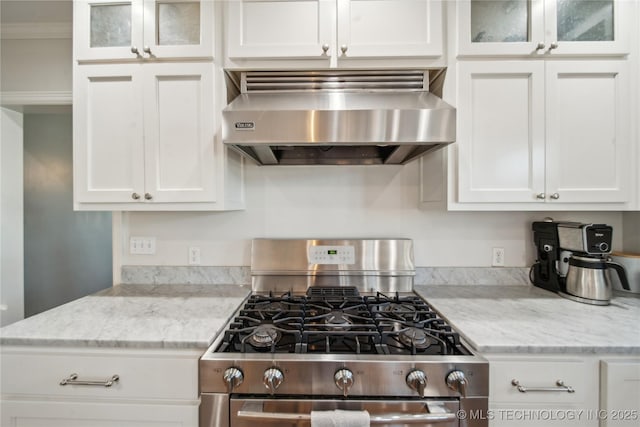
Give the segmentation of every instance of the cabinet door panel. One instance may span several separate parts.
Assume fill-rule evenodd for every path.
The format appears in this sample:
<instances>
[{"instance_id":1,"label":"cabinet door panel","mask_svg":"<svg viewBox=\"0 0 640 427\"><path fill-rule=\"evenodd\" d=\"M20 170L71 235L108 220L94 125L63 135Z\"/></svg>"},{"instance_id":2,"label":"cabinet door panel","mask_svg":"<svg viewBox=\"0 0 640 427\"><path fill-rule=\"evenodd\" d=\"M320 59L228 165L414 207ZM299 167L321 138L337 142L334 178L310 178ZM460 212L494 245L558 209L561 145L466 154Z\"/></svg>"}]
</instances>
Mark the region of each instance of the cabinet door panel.
<instances>
[{"instance_id":1,"label":"cabinet door panel","mask_svg":"<svg viewBox=\"0 0 640 427\"><path fill-rule=\"evenodd\" d=\"M142 54L142 29L143 13L141 0L81 0L74 2L74 60L134 59L138 56L130 50L136 46Z\"/></svg>"},{"instance_id":2,"label":"cabinet door panel","mask_svg":"<svg viewBox=\"0 0 640 427\"><path fill-rule=\"evenodd\" d=\"M340 58L359 57L407 57L438 56L442 55L442 5L440 0L338 0L338 45L340 49L347 48L346 52L340 52Z\"/></svg>"},{"instance_id":3,"label":"cabinet door panel","mask_svg":"<svg viewBox=\"0 0 640 427\"><path fill-rule=\"evenodd\" d=\"M242 0L227 2L227 17L228 57L233 58L317 58L328 57L332 52L324 53L322 45L332 45L332 33L336 30L333 24L335 13L335 2L326 0L295 0L291 1L265 0Z\"/></svg>"},{"instance_id":4,"label":"cabinet door panel","mask_svg":"<svg viewBox=\"0 0 640 427\"><path fill-rule=\"evenodd\" d=\"M558 202L627 202L630 196L628 192L630 143L629 102L626 80L627 76L627 65L622 61L589 62L588 68L579 62L547 62L547 103L546 116L547 128L547 192L559 194Z\"/></svg>"},{"instance_id":5,"label":"cabinet door panel","mask_svg":"<svg viewBox=\"0 0 640 427\"><path fill-rule=\"evenodd\" d=\"M536 62L511 62L507 64L486 63L459 63L458 128L459 180L459 201L464 202L534 202L536 193L544 192L544 163L543 64Z\"/></svg>"},{"instance_id":6,"label":"cabinet door panel","mask_svg":"<svg viewBox=\"0 0 640 427\"><path fill-rule=\"evenodd\" d=\"M545 29L547 48L552 43L557 42L557 48L547 52L552 55L565 54L600 54L604 55L625 54L629 51L629 45L627 33L629 29L627 23L631 14L631 2L623 0L546 0L545 7Z\"/></svg>"},{"instance_id":7,"label":"cabinet door panel","mask_svg":"<svg viewBox=\"0 0 640 427\"><path fill-rule=\"evenodd\" d=\"M154 56L160 58L172 57L177 58L191 57L208 58L213 57L214 11L214 2L209 0L145 0L144 5L144 45L149 48Z\"/></svg>"},{"instance_id":8,"label":"cabinet door panel","mask_svg":"<svg viewBox=\"0 0 640 427\"><path fill-rule=\"evenodd\" d=\"M155 202L209 202L215 200L214 147L213 78L213 65L209 63L198 64L160 64L148 66L145 93L146 110L145 119L145 176L146 190Z\"/></svg>"},{"instance_id":9,"label":"cabinet door panel","mask_svg":"<svg viewBox=\"0 0 640 427\"><path fill-rule=\"evenodd\" d=\"M600 409L604 411L610 416L602 421L601 427L627 427L636 426L638 421L637 416L632 416L638 412L638 404L640 401L640 360L628 359L630 360L619 360L601 361L601 382ZM612 415L620 415L613 418Z\"/></svg>"},{"instance_id":10,"label":"cabinet door panel","mask_svg":"<svg viewBox=\"0 0 640 427\"><path fill-rule=\"evenodd\" d=\"M517 0L510 1L499 0L462 0L456 2L459 28L458 54L465 55L619 55L630 53L628 35L633 7L631 2L624 0Z\"/></svg>"},{"instance_id":11,"label":"cabinet door panel","mask_svg":"<svg viewBox=\"0 0 640 427\"><path fill-rule=\"evenodd\" d=\"M82 66L76 70L74 86L74 165L75 169L74 186L76 202L132 202L132 194L144 192L143 158L144 160L141 87L138 65L112 65L94 66Z\"/></svg>"},{"instance_id":12,"label":"cabinet door panel","mask_svg":"<svg viewBox=\"0 0 640 427\"><path fill-rule=\"evenodd\" d=\"M544 10L545 6L543 0L517 0L513 1L495 0L460 0L457 4L459 32L458 52L463 55L484 55L488 54L503 55L521 54L519 55L542 54L545 50L536 50L538 43L544 42Z\"/></svg>"}]
</instances>

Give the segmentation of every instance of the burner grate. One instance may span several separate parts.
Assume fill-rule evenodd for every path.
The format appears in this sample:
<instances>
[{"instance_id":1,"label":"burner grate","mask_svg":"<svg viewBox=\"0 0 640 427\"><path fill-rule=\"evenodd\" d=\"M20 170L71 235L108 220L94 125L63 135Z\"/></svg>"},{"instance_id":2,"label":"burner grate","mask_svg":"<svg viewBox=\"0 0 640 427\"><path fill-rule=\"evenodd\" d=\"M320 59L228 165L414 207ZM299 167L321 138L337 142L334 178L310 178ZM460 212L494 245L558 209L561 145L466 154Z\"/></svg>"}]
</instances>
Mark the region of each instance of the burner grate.
<instances>
[{"instance_id":1,"label":"burner grate","mask_svg":"<svg viewBox=\"0 0 640 427\"><path fill-rule=\"evenodd\" d=\"M289 293L276 296L253 295L230 325L217 352L323 353L352 354L465 355L471 354L460 342L459 336L424 300L414 295L398 295L388 296L381 293L371 296L360 296L356 287L310 287L306 296L294 296Z\"/></svg>"},{"instance_id":2,"label":"burner grate","mask_svg":"<svg viewBox=\"0 0 640 427\"><path fill-rule=\"evenodd\" d=\"M315 286L313 287L309 287L307 291L307 296L312 299L321 298L334 298L341 297L339 298L352 297L358 297L360 296L359 292L356 287L351 287L341 286L333 287Z\"/></svg>"}]
</instances>

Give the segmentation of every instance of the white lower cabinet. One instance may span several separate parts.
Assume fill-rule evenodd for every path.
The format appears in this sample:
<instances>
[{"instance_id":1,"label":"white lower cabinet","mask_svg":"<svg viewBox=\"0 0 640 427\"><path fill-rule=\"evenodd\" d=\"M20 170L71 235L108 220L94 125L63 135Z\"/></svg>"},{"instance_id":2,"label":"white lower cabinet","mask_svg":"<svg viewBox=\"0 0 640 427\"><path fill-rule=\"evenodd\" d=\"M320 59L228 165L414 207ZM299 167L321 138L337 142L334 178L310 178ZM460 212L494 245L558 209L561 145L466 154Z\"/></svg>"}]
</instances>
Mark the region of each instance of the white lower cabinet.
<instances>
[{"instance_id":1,"label":"white lower cabinet","mask_svg":"<svg viewBox=\"0 0 640 427\"><path fill-rule=\"evenodd\" d=\"M503 426L516 427L568 426L595 427L628 427L640 425L640 357L589 355L537 355L488 354L483 356L490 361L489 425L493 427Z\"/></svg>"},{"instance_id":2,"label":"white lower cabinet","mask_svg":"<svg viewBox=\"0 0 640 427\"><path fill-rule=\"evenodd\" d=\"M490 426L530 427L539 426L598 426L597 414L599 389L598 360L579 357L555 356L515 356L511 355L495 356L485 356L490 362L490 396L489 400L490 418Z\"/></svg>"},{"instance_id":3,"label":"white lower cabinet","mask_svg":"<svg viewBox=\"0 0 640 427\"><path fill-rule=\"evenodd\" d=\"M0 419L2 427L148 427L152 426L165 427L177 427L198 426L198 407L194 405L188 406L176 406L168 405L164 406L144 404L102 403L70 401L28 400L22 401L13 400L2 402L2 415Z\"/></svg>"},{"instance_id":4,"label":"white lower cabinet","mask_svg":"<svg viewBox=\"0 0 640 427\"><path fill-rule=\"evenodd\" d=\"M199 402L198 391L198 361L201 351L193 350L83 349L77 348L61 349L55 348L5 346L2 350L1 416L0 425L8 427L64 426L69 427L121 427L154 426L197 427ZM109 387L105 385L109 380L113 381ZM74 373L76 383L70 379ZM67 384L61 385L66 378Z\"/></svg>"},{"instance_id":5,"label":"white lower cabinet","mask_svg":"<svg viewBox=\"0 0 640 427\"><path fill-rule=\"evenodd\" d=\"M626 359L618 360L612 359L601 360L601 386L600 405L602 422L600 427L630 427L640 425L640 359Z\"/></svg>"}]
</instances>

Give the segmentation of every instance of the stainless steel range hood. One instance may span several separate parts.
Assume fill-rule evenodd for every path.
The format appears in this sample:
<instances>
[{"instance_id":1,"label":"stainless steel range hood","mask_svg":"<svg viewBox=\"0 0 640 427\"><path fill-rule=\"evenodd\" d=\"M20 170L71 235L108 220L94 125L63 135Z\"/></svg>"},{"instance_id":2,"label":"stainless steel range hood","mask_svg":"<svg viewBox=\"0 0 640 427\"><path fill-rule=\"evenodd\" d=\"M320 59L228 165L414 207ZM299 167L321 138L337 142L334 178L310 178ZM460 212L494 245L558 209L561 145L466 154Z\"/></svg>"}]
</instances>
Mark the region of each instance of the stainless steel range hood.
<instances>
[{"instance_id":1,"label":"stainless steel range hood","mask_svg":"<svg viewBox=\"0 0 640 427\"><path fill-rule=\"evenodd\" d=\"M431 151L443 147L455 141L455 109L428 90L430 73L427 69L392 71L244 72L237 74L227 73L230 82L235 82L240 92L223 111L222 135L224 143L263 165L300 165L321 164L344 165L403 164ZM443 74L435 72L433 80L442 82Z\"/></svg>"}]
</instances>

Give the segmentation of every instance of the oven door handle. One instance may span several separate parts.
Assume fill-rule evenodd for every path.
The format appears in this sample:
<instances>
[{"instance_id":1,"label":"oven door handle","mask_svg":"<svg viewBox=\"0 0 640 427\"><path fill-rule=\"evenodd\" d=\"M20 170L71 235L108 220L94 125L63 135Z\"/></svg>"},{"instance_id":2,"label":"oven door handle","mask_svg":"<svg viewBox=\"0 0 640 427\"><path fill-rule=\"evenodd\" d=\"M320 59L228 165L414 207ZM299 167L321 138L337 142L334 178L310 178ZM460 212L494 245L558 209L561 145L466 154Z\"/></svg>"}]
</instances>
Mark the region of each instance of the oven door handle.
<instances>
[{"instance_id":1,"label":"oven door handle","mask_svg":"<svg viewBox=\"0 0 640 427\"><path fill-rule=\"evenodd\" d=\"M458 420L457 414L448 411L441 406L436 404L432 406L428 403L425 404L430 411L429 413L413 414L398 413L378 414L374 414L370 415L370 424L399 424L449 423ZM242 409L237 412L237 417L251 420L276 421L311 421L311 413L295 413L273 412L263 412L261 402L246 402Z\"/></svg>"}]
</instances>

